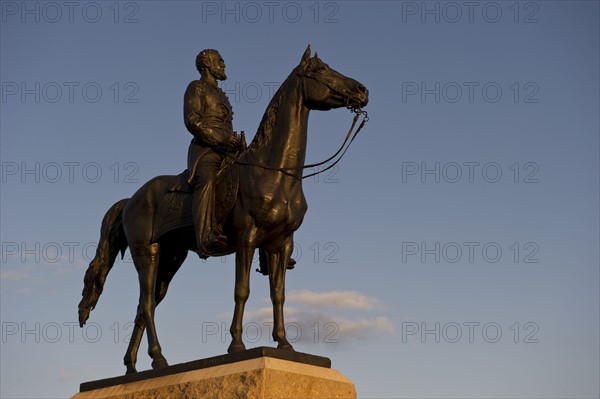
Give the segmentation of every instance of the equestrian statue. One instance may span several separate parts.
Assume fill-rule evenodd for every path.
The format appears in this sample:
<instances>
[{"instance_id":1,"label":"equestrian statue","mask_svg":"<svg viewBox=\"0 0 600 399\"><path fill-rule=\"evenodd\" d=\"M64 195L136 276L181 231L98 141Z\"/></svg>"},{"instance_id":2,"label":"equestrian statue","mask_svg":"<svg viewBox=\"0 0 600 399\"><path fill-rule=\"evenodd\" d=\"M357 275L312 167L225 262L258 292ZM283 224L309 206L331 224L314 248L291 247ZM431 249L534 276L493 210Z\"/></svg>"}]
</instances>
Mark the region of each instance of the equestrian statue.
<instances>
[{"instance_id":1,"label":"equestrian statue","mask_svg":"<svg viewBox=\"0 0 600 399\"><path fill-rule=\"evenodd\" d=\"M119 254L129 248L139 278L140 294L132 335L124 359L127 374L136 372L137 353L145 330L153 369L160 369L168 366L159 343L154 320L155 308L164 299L170 282L186 258L188 251L193 251L203 258L236 254L235 263L234 314L230 330L232 339L227 352L234 353L246 350L242 337L242 322L245 304L249 296L249 281L253 255L258 248L260 256L260 272L268 276L274 315L273 337L280 349L294 351L286 338L283 311L286 269L293 267L293 235L302 222L308 206L301 186L304 169L324 164L337 157L332 166L339 161L368 118L363 108L368 103L368 89L360 83L332 69L316 55L311 56L310 45L304 53L300 62L281 85L269 103L252 142L247 147L243 133L238 136L232 129L232 109L226 96L217 85L217 81L226 79L225 64L217 50L204 50L198 54L195 64L202 78L190 83L184 97L184 119L186 127L193 136L188 153L188 169L176 176L158 176L145 183L131 198L120 200L109 209L102 220L101 234L96 253L85 274L83 296L79 305L79 322L82 327L97 304L107 276ZM346 107L355 113L352 125L341 148L330 158L317 164L305 165L308 119L310 110L327 110ZM351 135L360 114L364 119Z\"/></svg>"}]
</instances>

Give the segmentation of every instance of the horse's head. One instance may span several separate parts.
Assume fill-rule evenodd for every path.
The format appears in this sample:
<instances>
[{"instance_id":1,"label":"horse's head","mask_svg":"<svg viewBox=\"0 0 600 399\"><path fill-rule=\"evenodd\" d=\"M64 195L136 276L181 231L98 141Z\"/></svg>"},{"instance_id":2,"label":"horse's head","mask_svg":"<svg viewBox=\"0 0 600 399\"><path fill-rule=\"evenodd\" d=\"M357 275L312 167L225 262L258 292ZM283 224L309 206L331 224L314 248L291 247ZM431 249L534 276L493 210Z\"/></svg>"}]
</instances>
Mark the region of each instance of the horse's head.
<instances>
[{"instance_id":1,"label":"horse's head","mask_svg":"<svg viewBox=\"0 0 600 399\"><path fill-rule=\"evenodd\" d=\"M331 68L319 58L316 53L311 59L310 54L310 44L307 48L297 69L297 73L303 80L304 102L310 109L321 110L328 110L336 108L345 107L355 109L359 109L367 105L368 101L368 91L366 87L359 82L351 78L345 76Z\"/></svg>"}]
</instances>

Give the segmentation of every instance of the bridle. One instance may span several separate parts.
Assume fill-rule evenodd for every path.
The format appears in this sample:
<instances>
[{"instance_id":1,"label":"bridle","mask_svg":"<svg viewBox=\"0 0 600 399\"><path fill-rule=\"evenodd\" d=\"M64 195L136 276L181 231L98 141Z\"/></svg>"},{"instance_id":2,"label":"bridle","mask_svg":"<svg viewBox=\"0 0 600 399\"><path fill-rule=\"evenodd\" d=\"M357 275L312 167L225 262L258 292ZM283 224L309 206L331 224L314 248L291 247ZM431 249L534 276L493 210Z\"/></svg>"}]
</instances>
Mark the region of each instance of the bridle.
<instances>
[{"instance_id":1,"label":"bridle","mask_svg":"<svg viewBox=\"0 0 600 399\"><path fill-rule=\"evenodd\" d=\"M306 165L300 167L280 168L242 161L238 159L233 160L238 164L259 167L268 170L277 171L293 177L299 178L290 171L302 170L310 168L314 168L326 164L340 155L333 163L324 169L302 176L302 180L324 172L334 167L343 157L351 144L369 119L367 111L362 110L360 107L355 107L350 104L351 98L337 89L328 81L324 82L316 78L312 72L306 72L302 74L298 72L298 76L312 79L325 86L334 94L344 99L346 108L355 114L352 123L340 148L330 157L320 162ZM302 85L303 95L306 99L306 80L303 78ZM352 133L361 114L363 118L358 128Z\"/></svg>"}]
</instances>

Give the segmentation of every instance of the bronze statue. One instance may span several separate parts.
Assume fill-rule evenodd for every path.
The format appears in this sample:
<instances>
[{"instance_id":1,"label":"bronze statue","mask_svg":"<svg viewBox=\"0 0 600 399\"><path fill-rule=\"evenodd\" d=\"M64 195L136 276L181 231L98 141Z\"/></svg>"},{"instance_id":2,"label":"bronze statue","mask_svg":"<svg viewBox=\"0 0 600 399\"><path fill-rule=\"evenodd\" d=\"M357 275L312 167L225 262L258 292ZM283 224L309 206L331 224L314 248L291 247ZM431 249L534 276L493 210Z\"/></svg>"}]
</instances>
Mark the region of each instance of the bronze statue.
<instances>
[{"instance_id":1,"label":"bronze statue","mask_svg":"<svg viewBox=\"0 0 600 399\"><path fill-rule=\"evenodd\" d=\"M199 53L196 59L196 67L201 75L201 79L190 83L185 93L184 100L184 117L185 125L190 133L194 136L188 150L188 168L189 172L188 183L194 187L192 206L192 211L195 227L198 252L201 257L206 258L216 251L223 250L227 245L227 239L222 233L222 229L214 215L214 180L226 153L234 153L240 150L241 140L233 131L232 122L233 111L226 95L217 85L217 80L226 80L225 64L220 54L216 50L208 49Z\"/></svg>"},{"instance_id":2,"label":"bronze statue","mask_svg":"<svg viewBox=\"0 0 600 399\"><path fill-rule=\"evenodd\" d=\"M368 101L368 91L362 84L333 70L316 56L311 58L309 45L299 64L282 84L269 103L253 141L247 149L225 156L223 164L214 178L214 219L223 226L224 240L222 251L211 248L211 255L215 256L236 253L235 306L231 329L232 341L228 349L229 353L245 351L242 339L242 317L249 294L249 280L253 254L257 248L261 253L261 270L268 274L274 313L273 337L281 349L294 350L285 337L283 311L286 266L293 250L293 234L301 225L307 206L302 189L302 169L313 165L304 166L309 111L346 107L357 113L342 147L346 144L359 115ZM97 252L85 275L83 297L79 305L79 320L82 327L97 303L107 275L119 253L129 247L139 277L140 297L134 328L124 361L128 373L136 372L137 352L145 329L147 334L152 367L157 370L168 365L159 345L154 322L155 308L165 296L169 283L185 259L189 250L199 251L194 226L192 200L194 189L187 183L194 180L194 173L186 170L179 176L158 176L145 183L132 197L115 203L104 216ZM238 145L226 119L222 142L229 151ZM366 120L365 116L353 139ZM211 56L220 59L215 51Z\"/></svg>"}]
</instances>

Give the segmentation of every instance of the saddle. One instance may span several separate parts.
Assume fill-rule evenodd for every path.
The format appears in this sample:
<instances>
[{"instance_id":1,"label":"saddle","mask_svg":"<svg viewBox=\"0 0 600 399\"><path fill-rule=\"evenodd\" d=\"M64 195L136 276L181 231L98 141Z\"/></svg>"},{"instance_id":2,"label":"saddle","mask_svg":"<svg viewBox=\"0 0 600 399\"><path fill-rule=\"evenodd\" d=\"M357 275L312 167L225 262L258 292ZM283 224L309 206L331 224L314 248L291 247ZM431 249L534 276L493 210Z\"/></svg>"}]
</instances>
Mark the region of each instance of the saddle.
<instances>
[{"instance_id":1,"label":"saddle","mask_svg":"<svg viewBox=\"0 0 600 399\"><path fill-rule=\"evenodd\" d=\"M165 191L163 198L159 205L157 218L153 230L152 239L153 243L166 233L175 229L194 225L192 213L192 199L193 187L187 182L189 175L189 171L187 169L178 175L173 177L174 181ZM215 216L219 224L223 224L225 220L233 208L236 199L239 186L239 167L234 161L234 157L225 157L215 180Z\"/></svg>"}]
</instances>

